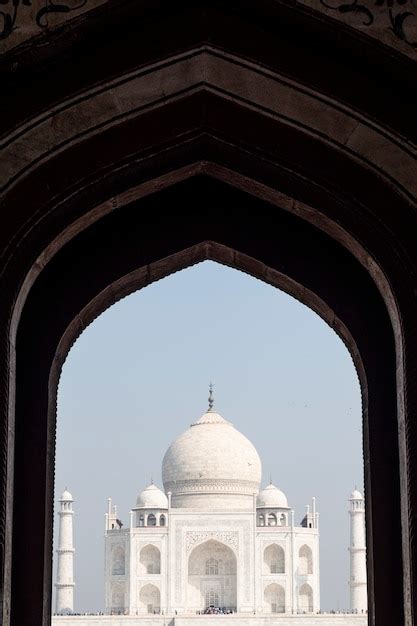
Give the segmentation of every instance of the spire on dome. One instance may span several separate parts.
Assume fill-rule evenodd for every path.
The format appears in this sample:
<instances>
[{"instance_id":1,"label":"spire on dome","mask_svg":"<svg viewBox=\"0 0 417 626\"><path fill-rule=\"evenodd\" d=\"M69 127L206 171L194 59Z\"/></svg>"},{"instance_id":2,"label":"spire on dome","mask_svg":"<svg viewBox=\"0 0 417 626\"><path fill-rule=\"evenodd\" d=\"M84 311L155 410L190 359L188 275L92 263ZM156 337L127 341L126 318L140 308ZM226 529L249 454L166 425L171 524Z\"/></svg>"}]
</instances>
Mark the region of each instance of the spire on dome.
<instances>
[{"instance_id":1,"label":"spire on dome","mask_svg":"<svg viewBox=\"0 0 417 626\"><path fill-rule=\"evenodd\" d=\"M209 399L208 397L209 406L208 411L212 411L213 409L214 402L213 391L213 386L212 382L210 382L209 389Z\"/></svg>"},{"instance_id":2,"label":"spire on dome","mask_svg":"<svg viewBox=\"0 0 417 626\"><path fill-rule=\"evenodd\" d=\"M196 421L190 425L193 426L204 424L227 424L231 425L231 423L224 419L214 408L214 403L213 390L214 386L210 381L209 390L209 399L208 397L209 406L206 412Z\"/></svg>"}]
</instances>

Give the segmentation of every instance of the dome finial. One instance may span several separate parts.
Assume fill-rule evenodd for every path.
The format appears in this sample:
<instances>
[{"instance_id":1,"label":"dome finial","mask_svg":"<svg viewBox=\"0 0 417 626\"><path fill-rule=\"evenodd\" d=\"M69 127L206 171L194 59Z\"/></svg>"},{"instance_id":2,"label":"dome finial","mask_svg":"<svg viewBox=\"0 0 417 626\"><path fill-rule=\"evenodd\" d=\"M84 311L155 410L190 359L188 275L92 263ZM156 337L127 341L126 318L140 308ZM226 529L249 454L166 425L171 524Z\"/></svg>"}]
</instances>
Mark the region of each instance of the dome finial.
<instances>
[{"instance_id":1,"label":"dome finial","mask_svg":"<svg viewBox=\"0 0 417 626\"><path fill-rule=\"evenodd\" d=\"M209 389L209 396L208 400L209 404L209 409L207 410L212 411L213 409L214 402L213 391L213 386L212 382L210 382Z\"/></svg>"},{"instance_id":2,"label":"dome finial","mask_svg":"<svg viewBox=\"0 0 417 626\"><path fill-rule=\"evenodd\" d=\"M270 483L268 484L272 485L272 472L270 475Z\"/></svg>"}]
</instances>

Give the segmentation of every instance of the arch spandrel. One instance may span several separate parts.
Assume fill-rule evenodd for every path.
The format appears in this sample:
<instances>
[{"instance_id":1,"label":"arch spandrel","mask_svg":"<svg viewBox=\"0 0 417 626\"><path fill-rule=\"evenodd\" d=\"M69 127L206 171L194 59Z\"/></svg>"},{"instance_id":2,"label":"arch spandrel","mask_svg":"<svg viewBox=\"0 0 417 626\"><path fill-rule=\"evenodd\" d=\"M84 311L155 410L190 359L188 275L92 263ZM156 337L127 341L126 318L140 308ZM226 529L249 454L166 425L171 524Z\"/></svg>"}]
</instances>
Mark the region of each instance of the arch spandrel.
<instances>
[{"instance_id":1,"label":"arch spandrel","mask_svg":"<svg viewBox=\"0 0 417 626\"><path fill-rule=\"evenodd\" d=\"M231 531L187 531L185 537L185 546L187 554L189 555L198 547L208 541L214 541L222 544L233 551L236 555L239 551L239 536L238 531L229 530Z\"/></svg>"},{"instance_id":2,"label":"arch spandrel","mask_svg":"<svg viewBox=\"0 0 417 626\"><path fill-rule=\"evenodd\" d=\"M205 574L206 566L206 560L210 558L217 558L216 555L221 553L226 554L232 559L234 563L237 563L237 556L233 549L223 541L219 539L207 538L193 547L187 558L188 560L188 568L190 564L201 552L203 555L201 562L201 572Z\"/></svg>"},{"instance_id":3,"label":"arch spandrel","mask_svg":"<svg viewBox=\"0 0 417 626\"><path fill-rule=\"evenodd\" d=\"M410 0L399 3L382 2L377 3L373 0L308 0L298 0L295 10L300 13L308 11L314 16L320 16L336 26L341 25L365 35L405 55L413 58L417 57L415 50L417 39L417 17L414 3ZM81 19L88 20L98 7L103 10L107 0L67 0L59 5L65 7L65 11L56 9L52 3L49 10L45 10L45 4L40 0L34 0L29 4L18 3L15 9L7 5L1 9L4 13L0 33L2 40L1 51L5 52L14 48L31 39L45 40L49 32L53 32L64 25L70 28ZM244 4L240 6L242 12L246 8ZM110 10L115 10L113 5Z\"/></svg>"}]
</instances>

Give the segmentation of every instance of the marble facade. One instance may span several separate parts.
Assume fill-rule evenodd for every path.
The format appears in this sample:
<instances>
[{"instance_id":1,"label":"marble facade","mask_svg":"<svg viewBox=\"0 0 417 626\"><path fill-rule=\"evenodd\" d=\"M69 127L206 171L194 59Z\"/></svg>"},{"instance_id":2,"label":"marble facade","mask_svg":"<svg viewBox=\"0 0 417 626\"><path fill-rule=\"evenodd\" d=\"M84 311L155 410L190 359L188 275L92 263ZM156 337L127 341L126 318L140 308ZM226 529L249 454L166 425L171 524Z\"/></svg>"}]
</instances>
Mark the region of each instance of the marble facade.
<instances>
[{"instance_id":1,"label":"marble facade","mask_svg":"<svg viewBox=\"0 0 417 626\"><path fill-rule=\"evenodd\" d=\"M165 455L162 470L164 490L152 484L140 493L130 516L130 526L127 530L119 526L117 511L109 501L106 517L105 546L105 613L136 615L196 615L211 606L221 607L240 614L252 615L317 613L320 608L319 531L314 499L300 525L295 524L294 511L289 507L285 494L272 484L260 490L261 463L257 452L252 443L214 410L211 395L209 410L172 443Z\"/></svg>"}]
</instances>

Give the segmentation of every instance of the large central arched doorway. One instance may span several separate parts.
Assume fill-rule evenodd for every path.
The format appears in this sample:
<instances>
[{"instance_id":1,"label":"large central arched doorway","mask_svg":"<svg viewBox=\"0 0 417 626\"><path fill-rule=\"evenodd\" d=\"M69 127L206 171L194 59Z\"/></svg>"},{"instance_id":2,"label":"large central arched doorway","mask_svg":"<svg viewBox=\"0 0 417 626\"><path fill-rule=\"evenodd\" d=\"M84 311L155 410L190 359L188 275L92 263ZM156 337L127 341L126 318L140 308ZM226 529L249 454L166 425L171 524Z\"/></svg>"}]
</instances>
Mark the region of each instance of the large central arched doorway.
<instances>
[{"instance_id":1,"label":"large central arched doorway","mask_svg":"<svg viewBox=\"0 0 417 626\"><path fill-rule=\"evenodd\" d=\"M209 540L197 546L191 553L188 560L187 609L192 612L204 610L210 607L219 607L236 610L237 604L237 559L231 548L215 540Z\"/></svg>"}]
</instances>

